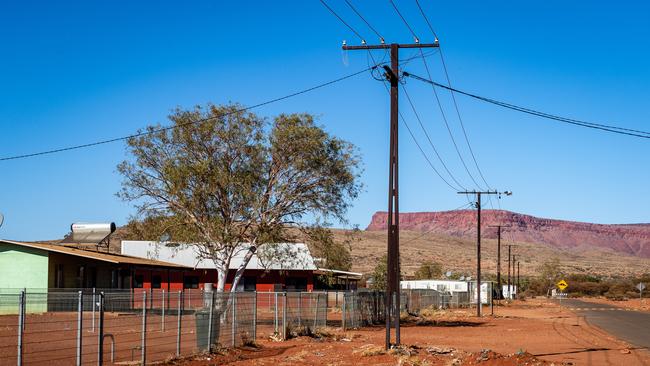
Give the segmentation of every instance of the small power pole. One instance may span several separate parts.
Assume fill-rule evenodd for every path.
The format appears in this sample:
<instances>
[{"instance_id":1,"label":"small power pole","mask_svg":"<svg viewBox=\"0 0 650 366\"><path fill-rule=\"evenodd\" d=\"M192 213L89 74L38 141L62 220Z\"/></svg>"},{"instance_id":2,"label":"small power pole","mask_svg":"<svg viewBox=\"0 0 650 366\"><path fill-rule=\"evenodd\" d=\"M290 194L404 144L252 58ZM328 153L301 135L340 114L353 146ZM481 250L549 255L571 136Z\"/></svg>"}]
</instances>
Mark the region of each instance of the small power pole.
<instances>
[{"instance_id":1,"label":"small power pole","mask_svg":"<svg viewBox=\"0 0 650 366\"><path fill-rule=\"evenodd\" d=\"M498 239L497 248L497 292L500 300L503 298L503 291L501 283L501 236L502 228L510 227L510 225L492 225L488 227L497 227L497 241Z\"/></svg>"},{"instance_id":2,"label":"small power pole","mask_svg":"<svg viewBox=\"0 0 650 366\"><path fill-rule=\"evenodd\" d=\"M516 265L516 256L514 253L512 256L512 265L513 285L513 289L515 292L516 293L512 296L514 300L517 296L519 289L517 283L517 278L515 269Z\"/></svg>"},{"instance_id":3,"label":"small power pole","mask_svg":"<svg viewBox=\"0 0 650 366\"><path fill-rule=\"evenodd\" d=\"M391 66L383 66L386 72L386 77L390 83L390 136L388 206L387 229L387 288L385 301L386 327L386 349L391 348L391 323L395 329L395 345L400 345L400 306L399 231L398 168L398 128L399 106L398 102L400 73L399 66L399 48L436 48L440 46L437 41L429 44L399 44L395 43L389 44L351 46L343 45L343 50L361 50L390 49Z\"/></svg>"},{"instance_id":4,"label":"small power pole","mask_svg":"<svg viewBox=\"0 0 650 366\"><path fill-rule=\"evenodd\" d=\"M476 302L477 306L477 316L480 317L481 315L481 278L481 197L483 194L494 195L500 195L501 193L495 190L491 191L466 191L458 192L458 194L475 194L477 199L476 203L477 213L477 267L476 284L477 298ZM508 191L502 192L507 195L511 195L512 193Z\"/></svg>"},{"instance_id":5,"label":"small power pole","mask_svg":"<svg viewBox=\"0 0 650 366\"><path fill-rule=\"evenodd\" d=\"M511 253L511 249L512 245L508 245L508 276L507 280L508 292L508 297L511 298L512 298L511 281L511 257L512 259ZM513 275L514 277L514 272Z\"/></svg>"},{"instance_id":6,"label":"small power pole","mask_svg":"<svg viewBox=\"0 0 650 366\"><path fill-rule=\"evenodd\" d=\"M520 287L520 261L517 261L517 294L519 294L521 288Z\"/></svg>"}]
</instances>

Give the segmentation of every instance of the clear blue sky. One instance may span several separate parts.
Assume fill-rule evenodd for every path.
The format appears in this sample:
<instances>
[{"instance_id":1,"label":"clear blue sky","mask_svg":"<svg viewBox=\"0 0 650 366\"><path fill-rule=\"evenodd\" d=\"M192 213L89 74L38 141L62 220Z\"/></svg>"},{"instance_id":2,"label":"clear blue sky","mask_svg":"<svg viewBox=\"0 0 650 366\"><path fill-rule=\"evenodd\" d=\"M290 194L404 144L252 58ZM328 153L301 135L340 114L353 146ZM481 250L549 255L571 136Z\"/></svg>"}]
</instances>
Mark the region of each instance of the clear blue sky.
<instances>
[{"instance_id":1,"label":"clear blue sky","mask_svg":"<svg viewBox=\"0 0 650 366\"><path fill-rule=\"evenodd\" d=\"M164 122L171 109L210 102L254 104L356 71L368 65L365 53L341 53L341 40L355 45L359 41L315 0L282 2L256 1L218 2L111 1L107 2L2 2L0 14L0 157L27 153L124 135L153 122ZM439 35L454 86L471 92L570 117L649 130L650 70L650 7L644 2L446 2L421 1ZM459 96L458 102L477 159L490 186L514 191L514 195L501 201L505 209L546 217L605 223L650 222L650 202L647 191L650 178L649 141L573 127L501 109ZM59 238L67 232L70 223L78 221L113 221L123 225L134 209L114 196L121 184L115 166L126 157L122 142L99 147L16 161L0 162L0 210L7 218L0 237L24 240ZM366 74L334 86L256 110L259 114L271 117L281 112L307 112L319 115L325 129L356 144L364 156L366 190L349 213L350 223L365 227L373 212L387 208L388 98L382 85ZM427 166L402 125L400 136L401 211L451 210L466 201L442 183ZM446 164L462 184L473 187L455 152L427 86L408 79L406 86ZM410 42L412 38L387 1L352 0L388 41ZM432 38L412 0L395 0L424 43ZM329 0L330 5L373 43L377 40L341 0ZM447 93L442 100L465 159L473 168ZM403 96L401 109L432 161L438 165ZM435 54L428 58L436 80L443 81L440 59ZM414 60L404 70L424 75L421 62Z\"/></svg>"}]
</instances>

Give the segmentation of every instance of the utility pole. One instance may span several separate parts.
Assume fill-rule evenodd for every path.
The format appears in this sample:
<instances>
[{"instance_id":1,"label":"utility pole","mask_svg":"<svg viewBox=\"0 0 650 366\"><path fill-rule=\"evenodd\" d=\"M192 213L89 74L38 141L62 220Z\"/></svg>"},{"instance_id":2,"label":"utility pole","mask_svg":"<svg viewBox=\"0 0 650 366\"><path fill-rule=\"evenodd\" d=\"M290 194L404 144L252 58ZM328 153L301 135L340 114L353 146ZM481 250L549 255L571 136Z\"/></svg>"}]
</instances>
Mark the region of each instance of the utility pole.
<instances>
[{"instance_id":1,"label":"utility pole","mask_svg":"<svg viewBox=\"0 0 650 366\"><path fill-rule=\"evenodd\" d=\"M516 256L517 255L513 254L512 259L512 266L513 284L513 288L515 292L514 296L513 294L513 298L514 300L517 296L519 289L517 285L517 278L515 268L516 260Z\"/></svg>"},{"instance_id":2,"label":"utility pole","mask_svg":"<svg viewBox=\"0 0 650 366\"><path fill-rule=\"evenodd\" d=\"M508 291L508 297L511 298L512 298L511 286L511 277L510 273L511 267L511 249L512 245L508 245L508 277L507 281Z\"/></svg>"},{"instance_id":3,"label":"utility pole","mask_svg":"<svg viewBox=\"0 0 650 366\"><path fill-rule=\"evenodd\" d=\"M517 293L519 293L520 289L520 261L518 261L517 264Z\"/></svg>"},{"instance_id":4,"label":"utility pole","mask_svg":"<svg viewBox=\"0 0 650 366\"><path fill-rule=\"evenodd\" d=\"M500 195L501 193L494 190L492 191L466 191L458 192L458 194L475 194L477 199L476 203L477 213L477 259L476 284L477 298L476 302L477 308L477 316L480 317L481 315L481 270L481 195L485 194ZM513 192L506 191L502 193L510 196Z\"/></svg>"},{"instance_id":5,"label":"utility pole","mask_svg":"<svg viewBox=\"0 0 650 366\"><path fill-rule=\"evenodd\" d=\"M399 64L399 48L435 48L439 47L437 40L433 43L427 44L421 44L417 41L413 44L396 44L398 43L373 45L347 46L344 42L342 50L359 50L390 49L391 63L390 67L382 65L386 72L386 77L390 83L390 136L388 206L387 229L388 233L387 238L387 287L385 303L386 325L386 349L391 348L391 323L395 329L395 345L400 345L400 311L399 246L399 216L398 183L398 125L399 109L398 100L399 92L398 88L400 75Z\"/></svg>"},{"instance_id":6,"label":"utility pole","mask_svg":"<svg viewBox=\"0 0 650 366\"><path fill-rule=\"evenodd\" d=\"M503 298L503 294L501 282L501 232L502 228L510 227L510 225L492 225L488 227L497 227L497 237L498 241L497 250L497 292L500 300Z\"/></svg>"}]
</instances>

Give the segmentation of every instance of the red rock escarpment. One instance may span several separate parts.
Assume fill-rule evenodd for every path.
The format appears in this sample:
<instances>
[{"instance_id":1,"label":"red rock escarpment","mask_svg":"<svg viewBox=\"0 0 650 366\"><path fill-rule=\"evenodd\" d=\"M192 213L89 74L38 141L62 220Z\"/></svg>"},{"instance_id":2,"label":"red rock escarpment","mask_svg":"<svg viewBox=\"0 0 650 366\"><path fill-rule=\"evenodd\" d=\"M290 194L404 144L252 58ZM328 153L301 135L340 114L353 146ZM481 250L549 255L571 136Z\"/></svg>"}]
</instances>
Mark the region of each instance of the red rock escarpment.
<instances>
[{"instance_id":1,"label":"red rock escarpment","mask_svg":"<svg viewBox=\"0 0 650 366\"><path fill-rule=\"evenodd\" d=\"M501 210L482 210L482 236L486 238L496 238L496 229L487 226L497 224L511 225L511 228L504 228L503 238L523 242L548 244L560 248L592 247L607 248L619 252L646 258L650 258L650 224L625 224L619 225L597 224L548 219ZM474 237L476 232L476 211L470 210L459 210L455 211L404 213L399 215L401 229L442 234L459 237ZM386 229L387 212L376 212L366 230L379 230Z\"/></svg>"}]
</instances>

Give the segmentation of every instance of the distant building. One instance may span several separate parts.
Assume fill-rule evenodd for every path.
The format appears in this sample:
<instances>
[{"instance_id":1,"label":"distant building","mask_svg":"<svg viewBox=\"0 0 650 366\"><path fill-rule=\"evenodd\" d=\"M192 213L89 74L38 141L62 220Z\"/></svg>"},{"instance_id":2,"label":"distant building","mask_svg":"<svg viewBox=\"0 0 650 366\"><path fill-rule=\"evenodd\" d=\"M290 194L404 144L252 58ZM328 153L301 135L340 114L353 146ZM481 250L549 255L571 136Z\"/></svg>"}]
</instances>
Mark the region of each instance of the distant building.
<instances>
[{"instance_id":1,"label":"distant building","mask_svg":"<svg viewBox=\"0 0 650 366\"><path fill-rule=\"evenodd\" d=\"M448 293L453 296L458 296L466 301L470 301L470 297L472 302L476 302L477 297L475 281L445 280L406 280L404 281L400 281L400 289L432 289L444 293ZM488 305L490 297L489 295L492 284L491 282L481 282L481 302Z\"/></svg>"},{"instance_id":2,"label":"distant building","mask_svg":"<svg viewBox=\"0 0 650 366\"><path fill-rule=\"evenodd\" d=\"M362 277L360 273L324 269L318 268L307 246L302 243L280 243L278 244L262 244L250 260L238 285L238 291L305 291L324 290L332 287L342 289L356 289L358 280ZM146 259L164 261L191 268L183 272L183 279L168 277L164 271L146 270L139 271L135 274L137 287L146 288L166 288L170 290L191 289L203 289L206 283L217 284L217 272L215 264L207 259L200 259L196 249L193 245L162 243L151 241L122 241L122 254ZM244 246L231 260L226 281L226 290L230 290L235 273L240 266L247 250ZM329 275L334 277L334 287L319 281L319 275ZM262 258L275 258L269 261Z\"/></svg>"}]
</instances>

